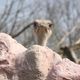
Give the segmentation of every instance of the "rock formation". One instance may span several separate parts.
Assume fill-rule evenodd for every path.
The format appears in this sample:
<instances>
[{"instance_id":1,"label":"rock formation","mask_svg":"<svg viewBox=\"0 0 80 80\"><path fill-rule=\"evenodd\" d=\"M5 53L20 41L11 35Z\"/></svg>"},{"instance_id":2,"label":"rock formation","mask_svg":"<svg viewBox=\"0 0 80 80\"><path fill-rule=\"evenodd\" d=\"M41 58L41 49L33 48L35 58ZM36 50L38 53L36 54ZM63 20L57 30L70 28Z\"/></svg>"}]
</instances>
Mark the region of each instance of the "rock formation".
<instances>
[{"instance_id":1,"label":"rock formation","mask_svg":"<svg viewBox=\"0 0 80 80\"><path fill-rule=\"evenodd\" d=\"M47 80L80 80L80 65L73 62L66 58L65 58L62 60L63 61L58 64L54 66L53 67L49 74L47 78Z\"/></svg>"},{"instance_id":2,"label":"rock formation","mask_svg":"<svg viewBox=\"0 0 80 80\"><path fill-rule=\"evenodd\" d=\"M8 35L4 33L0 33L0 54L1 52L0 59L0 70L1 76L2 76L7 79L4 79L4 80L8 79L6 80L45 80L46 78L46 77L51 69L53 65L55 65L62 61L62 59L58 54L54 52L50 49L49 48L44 46L34 45L27 49L18 43Z\"/></svg>"},{"instance_id":3,"label":"rock formation","mask_svg":"<svg viewBox=\"0 0 80 80\"><path fill-rule=\"evenodd\" d=\"M21 45L22 44L17 43L17 41L11 38L8 34L2 33L0 33L0 73L2 77L6 76L4 77L7 78L9 80L11 80L13 76L14 75L15 75L17 70L16 69L15 65L16 59L17 59L21 58L19 57L24 55L21 53L24 53L27 49ZM5 76L2 76L3 75ZM1 80L1 79L0 78L0 80ZM5 80L5 79L4 78L4 80Z\"/></svg>"}]
</instances>

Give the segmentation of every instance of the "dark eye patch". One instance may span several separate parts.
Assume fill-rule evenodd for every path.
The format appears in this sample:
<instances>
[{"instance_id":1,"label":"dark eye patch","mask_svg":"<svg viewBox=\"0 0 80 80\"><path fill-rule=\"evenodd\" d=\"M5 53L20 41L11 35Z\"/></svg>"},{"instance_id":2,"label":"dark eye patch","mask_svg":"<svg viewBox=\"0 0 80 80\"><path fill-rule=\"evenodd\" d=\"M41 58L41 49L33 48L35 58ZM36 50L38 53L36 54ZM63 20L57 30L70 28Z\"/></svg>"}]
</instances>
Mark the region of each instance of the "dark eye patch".
<instances>
[{"instance_id":1,"label":"dark eye patch","mask_svg":"<svg viewBox=\"0 0 80 80\"><path fill-rule=\"evenodd\" d=\"M51 28L53 24L49 24L50 29Z\"/></svg>"},{"instance_id":2,"label":"dark eye patch","mask_svg":"<svg viewBox=\"0 0 80 80\"><path fill-rule=\"evenodd\" d=\"M34 24L33 28L34 27L36 30L37 28L38 23L34 22L33 26Z\"/></svg>"}]
</instances>

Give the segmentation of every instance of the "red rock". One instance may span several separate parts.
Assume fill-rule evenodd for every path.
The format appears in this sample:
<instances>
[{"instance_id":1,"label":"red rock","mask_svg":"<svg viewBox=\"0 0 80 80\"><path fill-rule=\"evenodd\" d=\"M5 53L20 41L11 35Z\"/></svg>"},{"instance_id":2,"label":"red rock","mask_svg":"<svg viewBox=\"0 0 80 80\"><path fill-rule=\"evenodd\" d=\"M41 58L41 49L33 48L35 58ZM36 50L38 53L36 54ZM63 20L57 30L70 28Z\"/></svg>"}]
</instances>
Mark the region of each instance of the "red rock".
<instances>
[{"instance_id":1,"label":"red rock","mask_svg":"<svg viewBox=\"0 0 80 80\"><path fill-rule=\"evenodd\" d=\"M30 47L26 52L25 58L23 63L21 64L20 65L24 64L23 65L25 66L19 70L18 71L20 72L18 72L20 80L40 80L45 80L46 78L46 77L51 69L54 63L54 65L55 65L59 63L61 60L62 62L62 59L58 54L54 52L50 49L46 47L37 45L34 45ZM22 74L24 77L24 79L23 78L22 76L21 78Z\"/></svg>"},{"instance_id":2,"label":"red rock","mask_svg":"<svg viewBox=\"0 0 80 80\"><path fill-rule=\"evenodd\" d=\"M51 71L48 76L47 80L80 80L80 65L77 64L73 62L66 58L64 58L63 61L58 64L54 66L53 67Z\"/></svg>"},{"instance_id":3,"label":"red rock","mask_svg":"<svg viewBox=\"0 0 80 80\"><path fill-rule=\"evenodd\" d=\"M58 54L47 47L36 45L34 45L27 49L21 45L22 44L17 43L17 41L13 39L8 35L4 33L0 33L0 80L28 80L80 80L80 65L74 63L67 59L63 59L62 61L62 58Z\"/></svg>"},{"instance_id":4,"label":"red rock","mask_svg":"<svg viewBox=\"0 0 80 80\"><path fill-rule=\"evenodd\" d=\"M16 74L16 70L17 71L15 66L16 64L16 59L18 58L19 60L19 56L21 56L23 52L25 52L27 49L21 45L22 44L17 43L17 41L11 38L8 34L2 33L0 33L0 74L5 74L8 76L6 77L10 79L13 74ZM4 78L4 80L5 80L5 79Z\"/></svg>"},{"instance_id":5,"label":"red rock","mask_svg":"<svg viewBox=\"0 0 80 80\"><path fill-rule=\"evenodd\" d=\"M24 47L18 43L17 42L16 40L12 39L9 35L4 33L0 33L0 74L1 74L0 76L5 75L2 77L6 78L3 80L6 80L7 77L7 80L13 80L11 79L16 80L45 80L47 75L48 75L48 73L52 67L53 65L54 63L54 65L60 62L61 61L62 61L61 57L56 53L54 52L50 49L49 48L37 45L35 45L31 46L28 50Z\"/></svg>"}]
</instances>

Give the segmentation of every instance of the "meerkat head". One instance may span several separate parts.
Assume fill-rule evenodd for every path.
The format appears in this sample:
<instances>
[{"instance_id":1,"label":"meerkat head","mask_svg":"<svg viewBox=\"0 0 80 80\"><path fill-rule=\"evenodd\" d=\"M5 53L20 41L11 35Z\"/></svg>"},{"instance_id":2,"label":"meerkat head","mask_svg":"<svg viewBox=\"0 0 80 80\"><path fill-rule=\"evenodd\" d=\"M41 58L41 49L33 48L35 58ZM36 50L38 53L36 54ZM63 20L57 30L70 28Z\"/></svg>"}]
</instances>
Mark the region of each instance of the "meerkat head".
<instances>
[{"instance_id":1,"label":"meerkat head","mask_svg":"<svg viewBox=\"0 0 80 80\"><path fill-rule=\"evenodd\" d=\"M40 46L41 45L45 46L52 33L52 22L49 20L35 20L34 23L34 32L37 38L37 42Z\"/></svg>"}]
</instances>

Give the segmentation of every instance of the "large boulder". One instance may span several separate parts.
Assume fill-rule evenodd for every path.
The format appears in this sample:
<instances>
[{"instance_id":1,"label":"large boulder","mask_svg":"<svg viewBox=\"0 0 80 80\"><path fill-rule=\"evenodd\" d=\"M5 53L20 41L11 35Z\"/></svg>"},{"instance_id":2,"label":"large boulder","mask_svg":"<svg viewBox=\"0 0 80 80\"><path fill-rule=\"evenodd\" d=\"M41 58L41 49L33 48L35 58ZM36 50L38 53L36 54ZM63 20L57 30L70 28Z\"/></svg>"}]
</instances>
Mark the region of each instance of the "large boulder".
<instances>
[{"instance_id":1,"label":"large boulder","mask_svg":"<svg viewBox=\"0 0 80 80\"><path fill-rule=\"evenodd\" d=\"M58 54L54 52L50 49L47 47L36 45L34 45L29 48L28 49L26 52L24 60L21 64L21 61L19 65L19 61L17 64L18 65L17 69L18 68L18 72L19 80L45 80L47 76L53 65L55 65L61 62L62 60L62 59ZM21 67L18 66L23 66Z\"/></svg>"},{"instance_id":2,"label":"large boulder","mask_svg":"<svg viewBox=\"0 0 80 80\"><path fill-rule=\"evenodd\" d=\"M36 45L34 45L27 49L20 44L18 43L8 35L4 33L0 33L0 78L1 78L0 80L45 80L46 78L46 77L51 69L53 65L55 65L61 62L62 60L62 58L56 53L47 47Z\"/></svg>"},{"instance_id":3,"label":"large boulder","mask_svg":"<svg viewBox=\"0 0 80 80\"><path fill-rule=\"evenodd\" d=\"M2 77L4 79L0 79L0 80L11 80L13 77L13 75L16 75L17 71L15 66L16 64L16 60L21 58L19 57L24 55L23 54L27 49L21 45L22 44L17 43L17 41L11 38L8 34L2 33L0 33L0 78ZM15 78L14 80L16 80Z\"/></svg>"},{"instance_id":4,"label":"large boulder","mask_svg":"<svg viewBox=\"0 0 80 80\"><path fill-rule=\"evenodd\" d=\"M11 38L9 35L4 33L0 33L0 80L80 80L80 65L76 64L73 62L65 58L62 61L62 58L58 54L47 47L43 46L35 45L32 46L27 49L21 45L22 44L17 43L17 41Z\"/></svg>"},{"instance_id":5,"label":"large boulder","mask_svg":"<svg viewBox=\"0 0 80 80\"><path fill-rule=\"evenodd\" d=\"M54 66L53 67L48 76L47 75L47 80L80 80L80 65L77 64L73 62L66 58L65 58L62 60L63 61L58 64Z\"/></svg>"}]
</instances>

